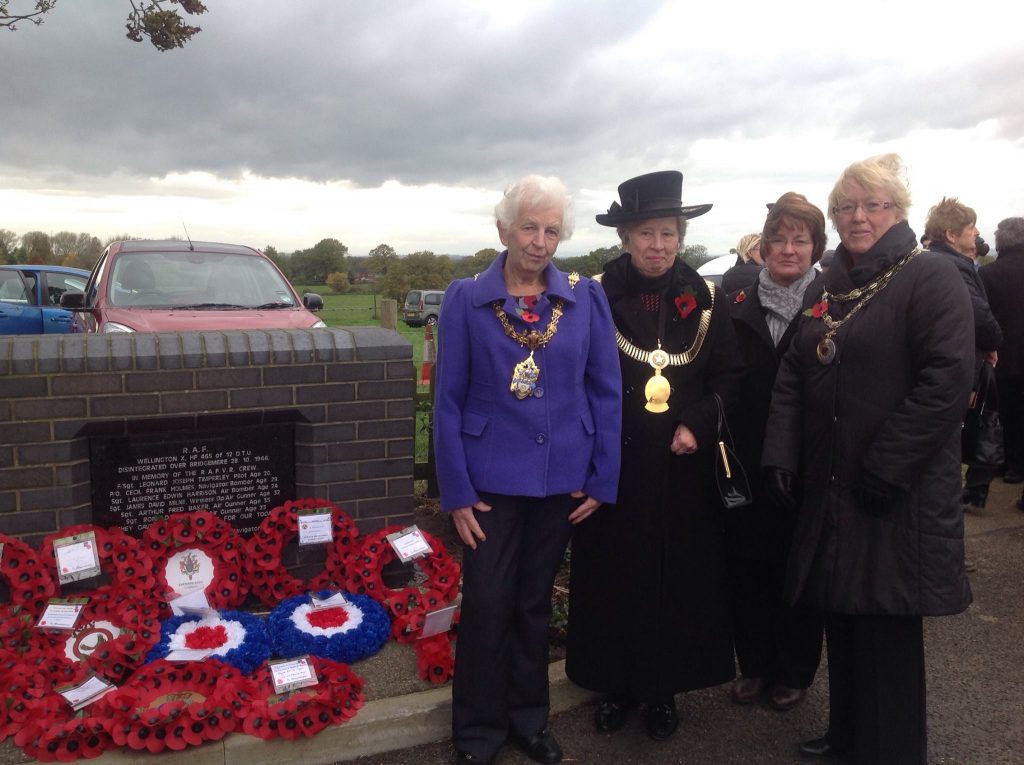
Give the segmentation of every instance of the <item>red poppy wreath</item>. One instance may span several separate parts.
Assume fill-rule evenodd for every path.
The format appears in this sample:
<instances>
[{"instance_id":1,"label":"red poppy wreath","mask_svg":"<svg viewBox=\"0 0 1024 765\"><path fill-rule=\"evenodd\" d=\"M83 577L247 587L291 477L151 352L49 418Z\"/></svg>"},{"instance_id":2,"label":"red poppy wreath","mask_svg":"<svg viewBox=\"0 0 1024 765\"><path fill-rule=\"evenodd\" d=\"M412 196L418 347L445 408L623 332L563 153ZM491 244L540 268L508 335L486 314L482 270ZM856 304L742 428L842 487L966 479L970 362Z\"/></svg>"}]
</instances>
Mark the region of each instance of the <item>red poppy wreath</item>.
<instances>
[{"instance_id":1,"label":"red poppy wreath","mask_svg":"<svg viewBox=\"0 0 1024 765\"><path fill-rule=\"evenodd\" d=\"M246 544L246 565L249 584L262 603L274 607L283 600L306 592L330 588L347 589L350 584L350 563L358 554L359 530L348 514L328 500L316 499L298 499L273 508ZM326 544L326 558L324 571L307 582L292 575L283 566L282 554L287 544L298 535L302 518L301 511L322 509L331 513L332 542Z\"/></svg>"},{"instance_id":2,"label":"red poppy wreath","mask_svg":"<svg viewBox=\"0 0 1024 765\"><path fill-rule=\"evenodd\" d=\"M90 524L79 524L64 528L45 537L40 547L40 557L49 568L54 581L59 582L57 559L54 550L54 542L65 537L91 532L95 534L96 550L102 572L110 576L110 582L87 592L76 593L76 596L89 597L94 607L103 602L124 594L144 599L152 598L155 580L152 572L153 562L143 544L117 527L106 528Z\"/></svg>"},{"instance_id":3,"label":"red poppy wreath","mask_svg":"<svg viewBox=\"0 0 1024 765\"><path fill-rule=\"evenodd\" d=\"M258 695L242 725L244 733L266 740L278 738L294 740L302 736L311 737L330 725L339 725L354 717L366 700L362 692L363 682L346 664L315 656L308 656L318 680L317 684L281 694L275 694L272 674L266 663L252 675L258 689Z\"/></svg>"},{"instance_id":4,"label":"red poppy wreath","mask_svg":"<svg viewBox=\"0 0 1024 765\"><path fill-rule=\"evenodd\" d=\"M457 597L459 588L460 566L445 548L442 542L426 532L420 531L433 551L428 555L412 561L426 577L424 584L395 589L388 588L383 582L382 573L384 566L397 557L386 536L402 529L398 525L383 529L367 537L354 564L354 577L357 592L365 592L384 604L393 615L392 634L398 642L413 643L416 650L419 676L438 685L445 682L452 676L453 662L448 633L421 638L426 613L450 604Z\"/></svg>"},{"instance_id":5,"label":"red poppy wreath","mask_svg":"<svg viewBox=\"0 0 1024 765\"><path fill-rule=\"evenodd\" d=\"M41 613L48 600L57 591L51 572L43 563L43 558L24 542L17 538L0 533L0 542L3 546L0 562L0 575L8 582L12 604L21 606L37 616Z\"/></svg>"},{"instance_id":6,"label":"red poppy wreath","mask_svg":"<svg viewBox=\"0 0 1024 765\"><path fill-rule=\"evenodd\" d=\"M142 664L148 652L161 636L157 603L150 600L141 600L123 591L103 600L91 600L84 607L75 629L70 632L53 633L35 630L29 640L29 653L46 654L55 662L72 668L79 664L113 682L121 682L135 668Z\"/></svg>"},{"instance_id":7,"label":"red poppy wreath","mask_svg":"<svg viewBox=\"0 0 1024 765\"><path fill-rule=\"evenodd\" d=\"M76 712L58 692L52 690L28 701L26 718L14 735L15 744L22 748L25 755L41 762L68 762L84 758L95 758L115 746L106 728L104 715L96 715L92 705ZM67 673L61 684L77 685L85 681L92 671L84 665L80 665Z\"/></svg>"},{"instance_id":8,"label":"red poppy wreath","mask_svg":"<svg viewBox=\"0 0 1024 765\"><path fill-rule=\"evenodd\" d=\"M105 715L105 725L115 743L136 750L159 752L166 749L179 750L208 741L220 739L237 728L242 718L248 713L256 692L254 682L232 667L214 659L207 659L197 662L172 662L160 659L137 670L125 685L109 693L97 702L96 715Z\"/></svg>"},{"instance_id":9,"label":"red poppy wreath","mask_svg":"<svg viewBox=\"0 0 1024 765\"><path fill-rule=\"evenodd\" d=\"M205 510L171 514L167 519L155 521L144 531L143 540L152 556L158 591L170 600L203 589L210 606L215 609L233 608L241 605L250 587L244 573L244 542L229 523Z\"/></svg>"}]
</instances>

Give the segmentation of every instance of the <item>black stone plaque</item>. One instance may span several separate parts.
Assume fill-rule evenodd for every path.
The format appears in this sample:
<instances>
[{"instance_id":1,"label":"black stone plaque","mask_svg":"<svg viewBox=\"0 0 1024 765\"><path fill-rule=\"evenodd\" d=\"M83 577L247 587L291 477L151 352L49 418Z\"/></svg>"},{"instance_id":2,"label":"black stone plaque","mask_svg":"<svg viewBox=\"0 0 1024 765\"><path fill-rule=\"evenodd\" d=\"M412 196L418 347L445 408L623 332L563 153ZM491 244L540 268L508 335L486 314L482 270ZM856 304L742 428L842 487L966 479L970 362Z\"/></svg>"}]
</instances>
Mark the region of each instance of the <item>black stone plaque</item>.
<instances>
[{"instance_id":1,"label":"black stone plaque","mask_svg":"<svg viewBox=\"0 0 1024 765\"><path fill-rule=\"evenodd\" d=\"M256 529L271 508L295 497L294 458L294 424L274 424L264 426L184 433L166 433L90 439L91 477L93 522L102 526L119 526L136 537L154 520L176 512L207 510L228 521L239 532L247 536Z\"/></svg>"}]
</instances>

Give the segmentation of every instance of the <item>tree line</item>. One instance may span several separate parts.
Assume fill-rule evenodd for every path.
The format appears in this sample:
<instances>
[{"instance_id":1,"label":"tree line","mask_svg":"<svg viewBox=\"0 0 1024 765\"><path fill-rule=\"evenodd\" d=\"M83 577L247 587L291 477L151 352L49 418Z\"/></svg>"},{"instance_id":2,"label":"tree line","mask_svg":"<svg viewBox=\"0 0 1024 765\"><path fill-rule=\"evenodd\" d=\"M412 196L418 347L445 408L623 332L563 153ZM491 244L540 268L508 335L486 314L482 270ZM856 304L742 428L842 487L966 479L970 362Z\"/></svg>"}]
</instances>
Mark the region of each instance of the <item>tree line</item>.
<instances>
[{"instance_id":1,"label":"tree line","mask_svg":"<svg viewBox=\"0 0 1024 765\"><path fill-rule=\"evenodd\" d=\"M311 248L298 250L289 254L281 253L272 245L265 246L264 252L294 285L326 285L336 292L344 292L363 282L367 288L386 297L402 300L410 289L444 289L454 279L471 276L485 270L499 253L495 248L485 248L468 257L454 257L422 250L401 256L388 244L377 245L365 256L350 256L348 247L336 238L324 238ZM35 231L19 236L13 231L0 228L0 263L52 264L91 269L110 242L138 238L128 235L117 235L104 242L87 233L60 232L56 234ZM594 250L586 255L555 258L556 266L562 270L592 276L602 271L604 264L622 254L619 245ZM708 259L707 247L692 244L684 249L682 258L695 268Z\"/></svg>"}]
</instances>

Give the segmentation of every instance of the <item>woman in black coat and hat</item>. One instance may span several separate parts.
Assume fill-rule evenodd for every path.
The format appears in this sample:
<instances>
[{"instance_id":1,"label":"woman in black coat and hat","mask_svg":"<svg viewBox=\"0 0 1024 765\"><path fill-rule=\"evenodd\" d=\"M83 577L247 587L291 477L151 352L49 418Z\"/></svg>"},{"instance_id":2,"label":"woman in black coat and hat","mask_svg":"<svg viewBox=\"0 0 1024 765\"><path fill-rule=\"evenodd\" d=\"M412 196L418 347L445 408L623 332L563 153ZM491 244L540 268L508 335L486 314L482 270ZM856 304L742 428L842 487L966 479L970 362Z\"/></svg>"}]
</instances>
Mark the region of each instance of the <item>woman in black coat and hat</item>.
<instances>
[{"instance_id":1,"label":"woman in black coat and hat","mask_svg":"<svg viewBox=\"0 0 1024 765\"><path fill-rule=\"evenodd\" d=\"M718 394L728 408L735 399L740 368L735 336L723 295L676 256L682 248L687 219L706 213L712 205L682 206L682 173L669 171L642 175L619 185L619 199L597 222L616 227L624 253L606 265L601 280L615 321L623 381L622 463L617 504L604 507L573 530L566 674L577 684L606 694L596 712L596 729L607 733L621 728L634 705L645 703L647 735L659 741L670 736L678 725L674 694L725 683L735 677L722 509L714 480L714 457L717 438Z\"/></svg>"},{"instance_id":2,"label":"woman in black coat and hat","mask_svg":"<svg viewBox=\"0 0 1024 765\"><path fill-rule=\"evenodd\" d=\"M731 421L738 457L749 473L755 503L725 511L729 543L729 565L732 588L736 654L742 674L732 686L732 700L742 704L755 702L765 692L772 707L784 712L799 703L812 682L820 660L823 624L819 610L790 607L783 598L783 584L795 516L793 509L776 506L766 500L758 478L772 389L781 359L796 333L805 293L821 294L821 278L813 267L823 253L827 241L824 214L801 194L786 192L770 207L759 242L765 267L751 286L729 295L728 302L745 368L740 399Z\"/></svg>"},{"instance_id":3,"label":"woman in black coat and hat","mask_svg":"<svg viewBox=\"0 0 1024 765\"><path fill-rule=\"evenodd\" d=\"M829 214L842 239L819 300L814 296L778 371L764 445L767 485L778 502L798 510L786 579L788 601L825 610L829 679L830 721L826 735L799 745L806 756L853 755L863 762L910 765L927 762L925 673L922 617L961 613L972 600L964 569L963 516L960 507L960 429L973 378L974 343L971 301L963 281L946 255L921 251L905 218L911 202L898 156L889 154L854 163L844 171L829 196Z\"/></svg>"}]
</instances>

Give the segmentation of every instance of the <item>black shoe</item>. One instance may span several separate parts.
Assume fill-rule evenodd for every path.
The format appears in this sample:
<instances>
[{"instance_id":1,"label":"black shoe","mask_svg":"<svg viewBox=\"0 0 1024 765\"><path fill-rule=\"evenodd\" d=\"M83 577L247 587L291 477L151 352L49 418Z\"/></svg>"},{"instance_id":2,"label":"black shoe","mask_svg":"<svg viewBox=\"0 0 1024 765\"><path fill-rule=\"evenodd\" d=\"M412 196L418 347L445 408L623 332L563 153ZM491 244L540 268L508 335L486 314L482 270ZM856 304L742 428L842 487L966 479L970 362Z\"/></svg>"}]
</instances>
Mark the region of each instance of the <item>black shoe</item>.
<instances>
[{"instance_id":1,"label":"black shoe","mask_svg":"<svg viewBox=\"0 0 1024 765\"><path fill-rule=\"evenodd\" d=\"M491 765L495 761L492 759L485 759L460 750L456 750L455 763L478 763L482 765Z\"/></svg>"},{"instance_id":2,"label":"black shoe","mask_svg":"<svg viewBox=\"0 0 1024 765\"><path fill-rule=\"evenodd\" d=\"M511 741L531 759L544 765L554 765L562 760L563 753L556 739L548 730L545 729L534 735L528 736L511 735Z\"/></svg>"},{"instance_id":3,"label":"black shoe","mask_svg":"<svg viewBox=\"0 0 1024 765\"><path fill-rule=\"evenodd\" d=\"M617 731L623 727L630 712L636 705L632 699L623 694L610 694L601 701L595 713L595 725L598 732L609 733Z\"/></svg>"},{"instance_id":4,"label":"black shoe","mask_svg":"<svg viewBox=\"0 0 1024 765\"><path fill-rule=\"evenodd\" d=\"M646 724L648 736L654 740L663 741L668 739L678 727L679 721L674 700L648 705Z\"/></svg>"},{"instance_id":5,"label":"black shoe","mask_svg":"<svg viewBox=\"0 0 1024 765\"><path fill-rule=\"evenodd\" d=\"M832 745L827 736L823 737L803 742L798 745L798 751L802 756L817 758L823 758L837 756L846 752Z\"/></svg>"},{"instance_id":6,"label":"black shoe","mask_svg":"<svg viewBox=\"0 0 1024 765\"><path fill-rule=\"evenodd\" d=\"M1014 470L1008 470L1004 475L1002 479L1005 484L1017 484L1024 483L1024 475Z\"/></svg>"}]
</instances>

